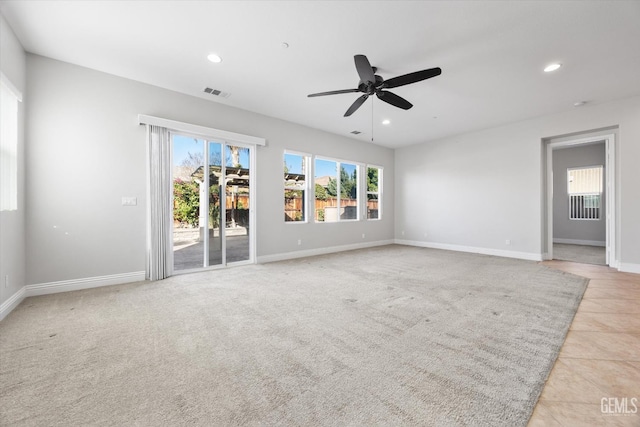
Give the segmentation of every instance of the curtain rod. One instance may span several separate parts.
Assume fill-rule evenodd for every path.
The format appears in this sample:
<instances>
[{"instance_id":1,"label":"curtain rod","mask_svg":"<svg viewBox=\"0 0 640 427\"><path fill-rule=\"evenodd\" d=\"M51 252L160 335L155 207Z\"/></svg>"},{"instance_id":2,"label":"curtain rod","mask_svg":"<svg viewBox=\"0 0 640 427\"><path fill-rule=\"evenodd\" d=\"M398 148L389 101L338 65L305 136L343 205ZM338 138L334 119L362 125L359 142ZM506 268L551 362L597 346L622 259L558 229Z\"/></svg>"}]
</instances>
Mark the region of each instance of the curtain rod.
<instances>
[{"instance_id":1,"label":"curtain rod","mask_svg":"<svg viewBox=\"0 0 640 427\"><path fill-rule=\"evenodd\" d=\"M227 141L231 141L254 145L266 146L266 139L218 129L177 121L143 114L138 114L138 121L139 124L160 126L174 131L190 133L213 139L221 139Z\"/></svg>"}]
</instances>

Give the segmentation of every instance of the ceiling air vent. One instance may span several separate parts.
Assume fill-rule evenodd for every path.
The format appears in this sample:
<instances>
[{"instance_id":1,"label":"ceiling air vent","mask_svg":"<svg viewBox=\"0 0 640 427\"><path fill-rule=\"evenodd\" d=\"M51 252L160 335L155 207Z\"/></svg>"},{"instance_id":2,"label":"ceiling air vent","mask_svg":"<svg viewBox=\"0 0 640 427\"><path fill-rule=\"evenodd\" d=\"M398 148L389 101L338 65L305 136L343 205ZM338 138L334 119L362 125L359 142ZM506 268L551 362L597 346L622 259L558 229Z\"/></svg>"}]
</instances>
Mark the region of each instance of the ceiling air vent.
<instances>
[{"instance_id":1,"label":"ceiling air vent","mask_svg":"<svg viewBox=\"0 0 640 427\"><path fill-rule=\"evenodd\" d=\"M230 96L230 93L219 91L221 90L213 89L208 87L204 89L204 92L212 95L220 97L227 98Z\"/></svg>"},{"instance_id":2,"label":"ceiling air vent","mask_svg":"<svg viewBox=\"0 0 640 427\"><path fill-rule=\"evenodd\" d=\"M356 130L353 131L349 133L356 135L361 134L361 132Z\"/></svg>"}]
</instances>

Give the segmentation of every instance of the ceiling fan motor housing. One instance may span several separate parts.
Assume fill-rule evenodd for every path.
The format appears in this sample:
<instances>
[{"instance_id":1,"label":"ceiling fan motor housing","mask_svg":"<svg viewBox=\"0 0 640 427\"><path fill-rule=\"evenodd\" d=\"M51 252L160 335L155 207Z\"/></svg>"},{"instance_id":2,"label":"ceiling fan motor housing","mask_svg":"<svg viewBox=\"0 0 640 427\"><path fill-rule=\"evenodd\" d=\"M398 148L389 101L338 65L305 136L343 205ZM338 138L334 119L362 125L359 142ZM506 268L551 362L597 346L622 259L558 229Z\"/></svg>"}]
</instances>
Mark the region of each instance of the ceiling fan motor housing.
<instances>
[{"instance_id":1,"label":"ceiling fan motor housing","mask_svg":"<svg viewBox=\"0 0 640 427\"><path fill-rule=\"evenodd\" d=\"M358 86L358 90L369 95L372 95L378 91L383 88L384 79L380 75L375 75L375 83L371 82L367 82L367 83L360 81Z\"/></svg>"}]
</instances>

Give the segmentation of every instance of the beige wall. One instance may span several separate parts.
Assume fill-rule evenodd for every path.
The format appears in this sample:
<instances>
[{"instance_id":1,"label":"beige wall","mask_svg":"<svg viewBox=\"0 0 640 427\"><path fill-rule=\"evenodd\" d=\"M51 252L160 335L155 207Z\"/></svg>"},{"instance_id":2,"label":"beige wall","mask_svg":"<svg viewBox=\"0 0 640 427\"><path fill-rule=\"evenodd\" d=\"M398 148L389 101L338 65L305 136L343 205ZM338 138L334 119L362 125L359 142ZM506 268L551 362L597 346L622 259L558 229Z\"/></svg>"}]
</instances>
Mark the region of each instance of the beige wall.
<instances>
[{"instance_id":1,"label":"beige wall","mask_svg":"<svg viewBox=\"0 0 640 427\"><path fill-rule=\"evenodd\" d=\"M26 264L25 251L25 178L25 131L24 119L26 102L20 102L18 106L18 209L14 211L6 211L0 212L0 319L9 311L9 307L14 300L18 301L15 297L25 284L25 268ZM22 92L24 98L26 87L26 55L15 35L3 17L0 14L0 69L16 88Z\"/></svg>"},{"instance_id":2,"label":"beige wall","mask_svg":"<svg viewBox=\"0 0 640 427\"><path fill-rule=\"evenodd\" d=\"M202 99L46 58L29 54L27 60L29 97L27 177L28 285L143 271L145 266L145 188L145 129L137 123L137 114L150 115L268 139L266 147L257 147L257 256L264 259L287 253L318 250L329 247L393 240L393 200L394 154L392 150L342 137ZM283 168L284 149L353 161L376 164L385 167L384 220L325 224L284 224ZM139 206L121 207L121 196L136 196Z\"/></svg>"},{"instance_id":3,"label":"beige wall","mask_svg":"<svg viewBox=\"0 0 640 427\"><path fill-rule=\"evenodd\" d=\"M618 258L623 270L640 272L640 198L637 193L640 183L640 96L608 103L589 105L562 113L536 118L485 130L446 138L396 150L396 237L416 244L473 250L479 249L487 253L497 253L538 260L542 255L544 190L542 170L543 140L561 136L618 126L617 149L617 191L618 213L617 224Z\"/></svg>"}]
</instances>

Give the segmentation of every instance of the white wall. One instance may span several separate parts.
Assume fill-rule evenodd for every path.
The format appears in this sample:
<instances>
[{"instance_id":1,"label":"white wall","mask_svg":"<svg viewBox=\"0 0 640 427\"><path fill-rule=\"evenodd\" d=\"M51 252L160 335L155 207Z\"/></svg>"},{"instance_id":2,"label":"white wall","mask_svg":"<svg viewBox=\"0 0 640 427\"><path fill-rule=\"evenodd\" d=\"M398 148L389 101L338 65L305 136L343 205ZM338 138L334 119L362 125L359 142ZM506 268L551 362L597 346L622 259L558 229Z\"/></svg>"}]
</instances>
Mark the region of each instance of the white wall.
<instances>
[{"instance_id":1,"label":"white wall","mask_svg":"<svg viewBox=\"0 0 640 427\"><path fill-rule=\"evenodd\" d=\"M561 243L566 240L574 243L593 244L598 241L604 247L606 240L606 211L605 207L607 202L606 186L603 185L600 220L569 220L569 205L567 179L567 169L572 168L602 165L604 168L606 161L604 143L581 146L566 147L553 150L553 238ZM607 173L603 170L603 177Z\"/></svg>"},{"instance_id":2,"label":"white wall","mask_svg":"<svg viewBox=\"0 0 640 427\"><path fill-rule=\"evenodd\" d=\"M260 259L272 258L288 252L317 250L329 246L355 245L393 239L393 200L394 154L392 150L338 136L212 102L46 58L29 54L27 58L28 103L27 208L28 285L143 271L145 263L145 129L136 122L139 113L265 138L269 145L257 149L257 254ZM380 165L385 168L384 220L326 224L284 224L282 168L284 149ZM138 197L138 207L121 207L121 196ZM297 246L298 239L302 239L303 245Z\"/></svg>"},{"instance_id":3,"label":"white wall","mask_svg":"<svg viewBox=\"0 0 640 427\"><path fill-rule=\"evenodd\" d=\"M21 102L18 107L18 209L14 211L6 211L0 212L0 319L9 312L14 303L20 300L15 297L25 284L25 213L24 146L24 128L25 102ZM0 14L0 69L16 88L25 95L26 83L26 55L18 40L4 18Z\"/></svg>"},{"instance_id":4,"label":"white wall","mask_svg":"<svg viewBox=\"0 0 640 427\"><path fill-rule=\"evenodd\" d=\"M589 105L562 113L532 119L504 126L438 140L396 150L396 239L416 244L466 249L536 259L541 258L543 181L542 176L542 139L599 129L620 126L616 143L618 152L618 238L621 269L640 272L640 198L637 193L640 183L640 96L623 100L596 105ZM504 244L507 239L511 240L511 245Z\"/></svg>"}]
</instances>

